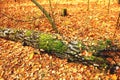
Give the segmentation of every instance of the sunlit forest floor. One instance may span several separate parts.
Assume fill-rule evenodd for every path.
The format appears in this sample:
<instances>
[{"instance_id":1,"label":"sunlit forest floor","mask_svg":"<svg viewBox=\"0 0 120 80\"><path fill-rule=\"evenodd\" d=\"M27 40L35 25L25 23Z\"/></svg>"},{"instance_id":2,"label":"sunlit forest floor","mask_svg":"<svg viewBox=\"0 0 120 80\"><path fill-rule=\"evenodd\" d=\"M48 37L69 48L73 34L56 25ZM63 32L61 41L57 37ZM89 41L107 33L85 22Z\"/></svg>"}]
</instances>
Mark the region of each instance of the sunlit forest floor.
<instances>
[{"instance_id":1,"label":"sunlit forest floor","mask_svg":"<svg viewBox=\"0 0 120 80\"><path fill-rule=\"evenodd\" d=\"M86 66L79 63L70 63L68 62L64 59L60 59L54 56L48 54L44 52L37 52L41 54L34 54L35 49L27 46L23 47L21 43L17 42L17 43L0 38L0 80L12 80L16 79L25 80L35 80L57 80L55 79L62 80L110 80L108 79L115 80L120 79L120 70L115 74L109 74L109 71L106 73L92 66ZM120 11L120 6L116 3L111 3L109 9L107 4L103 5L105 4L90 3L89 7L89 11L88 9L88 5L85 3L80 2L82 3L76 4L56 4L52 5L53 7L54 12L55 22L60 33L61 34L65 37L65 40L69 41L73 40L90 39L105 39L103 38L115 39L120 40L120 33L119 27L116 27L117 18ZM29 3L19 3L15 2L17 3L2 4L1 2L0 7L0 26L4 27L13 28L31 29L49 33L55 33L52 29L51 25L47 19L42 13L32 2L28 4ZM64 17L62 15L61 17L61 12L65 7L68 11L68 15ZM42 4L42 5L51 15L51 11L49 5L50 4Z\"/></svg>"}]
</instances>

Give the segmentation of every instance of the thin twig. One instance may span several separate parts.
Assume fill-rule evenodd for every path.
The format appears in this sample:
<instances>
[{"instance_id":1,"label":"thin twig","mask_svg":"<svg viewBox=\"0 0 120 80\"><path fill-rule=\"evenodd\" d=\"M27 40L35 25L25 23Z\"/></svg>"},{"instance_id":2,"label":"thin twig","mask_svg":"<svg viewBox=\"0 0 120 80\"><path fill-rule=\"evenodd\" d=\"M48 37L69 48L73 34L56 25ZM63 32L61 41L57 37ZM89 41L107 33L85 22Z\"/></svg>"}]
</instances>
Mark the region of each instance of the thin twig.
<instances>
[{"instance_id":1,"label":"thin twig","mask_svg":"<svg viewBox=\"0 0 120 80\"><path fill-rule=\"evenodd\" d=\"M1 13L1 14L9 19L13 20L17 22L28 22L33 21L39 19L44 17L42 16L36 18L35 16L33 19L24 20L22 19L16 19L4 13Z\"/></svg>"}]
</instances>

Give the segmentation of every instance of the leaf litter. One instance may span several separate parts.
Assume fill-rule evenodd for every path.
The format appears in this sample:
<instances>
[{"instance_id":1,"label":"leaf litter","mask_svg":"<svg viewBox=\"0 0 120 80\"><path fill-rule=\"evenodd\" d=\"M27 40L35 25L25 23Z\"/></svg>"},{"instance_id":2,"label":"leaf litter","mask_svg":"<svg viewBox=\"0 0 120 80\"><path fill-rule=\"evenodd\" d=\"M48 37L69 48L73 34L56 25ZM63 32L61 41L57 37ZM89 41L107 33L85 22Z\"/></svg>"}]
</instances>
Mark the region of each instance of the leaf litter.
<instances>
[{"instance_id":1,"label":"leaf litter","mask_svg":"<svg viewBox=\"0 0 120 80\"><path fill-rule=\"evenodd\" d=\"M96 68L92 66L86 66L79 63L70 63L65 59L60 59L53 55L48 55L47 53L43 52L37 52L40 54L34 54L35 50L34 48L27 46L23 47L21 43L17 42L18 43L11 41L5 40L0 38L0 80L12 80L17 79L24 80L28 79L39 80L57 80L55 79L62 80L104 80L115 80L120 79L120 70L118 70L117 74L110 74L108 71L107 73L103 72ZM112 39L114 38L119 40L120 39L120 35L119 30L116 30L116 22L118 14L120 10L119 6L115 3L111 5L110 13L108 15L107 11L107 7L106 6L100 7L100 5L92 4L91 3L90 10L91 11L86 11L86 8L87 4L81 4L75 5L71 4L67 5L65 4L61 4L56 5L58 6L55 10L55 18L56 24L60 33L64 36L67 41L75 40L76 39L78 40L91 38L94 39L108 38ZM54 33L48 21L39 10L38 8L32 5L28 6L27 5L26 3L25 6L11 6L9 3L6 7L6 5L1 7L0 16L0 26L3 26L11 28L16 28L31 29L38 30L43 32L47 32ZM60 16L60 12L62 8L67 8L68 10L68 16L64 17ZM26 22L23 21L35 18L38 18L34 21ZM44 4L45 9L49 10L49 5ZM115 31L117 32L116 33L115 37L113 37Z\"/></svg>"}]
</instances>

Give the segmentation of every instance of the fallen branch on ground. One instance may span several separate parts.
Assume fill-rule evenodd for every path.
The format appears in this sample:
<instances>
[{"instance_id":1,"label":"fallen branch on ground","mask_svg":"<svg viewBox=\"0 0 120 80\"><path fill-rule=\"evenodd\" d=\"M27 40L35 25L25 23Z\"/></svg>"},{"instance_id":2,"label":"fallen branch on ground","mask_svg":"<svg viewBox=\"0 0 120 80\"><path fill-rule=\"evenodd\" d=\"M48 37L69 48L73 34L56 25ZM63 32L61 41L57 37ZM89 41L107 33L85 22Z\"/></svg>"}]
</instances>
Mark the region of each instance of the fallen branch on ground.
<instances>
[{"instance_id":1,"label":"fallen branch on ground","mask_svg":"<svg viewBox=\"0 0 120 80\"><path fill-rule=\"evenodd\" d=\"M4 28L0 28L0 38L3 38L14 41L18 41L22 43L25 46L31 46L38 49L42 49L50 54L54 54L58 57L68 59L68 61L77 62L79 62L86 65L92 65L99 68L100 69L113 69L111 68L115 65L120 66L120 62L116 62L114 65L110 63L107 59L108 57L113 59L114 56L110 56L109 54L103 54L103 52L108 51L115 51L120 52L120 48L119 43L115 43L108 39L104 40L100 40L86 41L72 41L67 44L63 42L63 40L58 39L56 35L54 34L49 34L41 32L30 30L23 30ZM85 52L85 51L93 54L86 56L88 55L85 55L81 54ZM120 56L119 54L116 55Z\"/></svg>"}]
</instances>

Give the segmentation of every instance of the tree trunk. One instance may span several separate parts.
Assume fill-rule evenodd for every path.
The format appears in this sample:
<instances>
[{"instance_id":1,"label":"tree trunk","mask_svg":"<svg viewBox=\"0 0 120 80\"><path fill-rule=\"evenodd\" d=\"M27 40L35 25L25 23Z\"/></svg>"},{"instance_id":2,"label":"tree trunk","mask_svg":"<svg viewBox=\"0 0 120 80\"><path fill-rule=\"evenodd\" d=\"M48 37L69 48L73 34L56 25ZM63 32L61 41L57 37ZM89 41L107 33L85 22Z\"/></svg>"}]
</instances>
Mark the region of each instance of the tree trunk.
<instances>
[{"instance_id":1,"label":"tree trunk","mask_svg":"<svg viewBox=\"0 0 120 80\"><path fill-rule=\"evenodd\" d=\"M119 13L117 21L117 29L119 29L120 27L120 13Z\"/></svg>"},{"instance_id":2,"label":"tree trunk","mask_svg":"<svg viewBox=\"0 0 120 80\"><path fill-rule=\"evenodd\" d=\"M120 0L118 0L118 4L120 4Z\"/></svg>"},{"instance_id":3,"label":"tree trunk","mask_svg":"<svg viewBox=\"0 0 120 80\"><path fill-rule=\"evenodd\" d=\"M55 24L55 22L46 10L35 0L31 0L43 13L47 18L52 26L53 30L55 30L56 33L60 33L59 32Z\"/></svg>"},{"instance_id":4,"label":"tree trunk","mask_svg":"<svg viewBox=\"0 0 120 80\"><path fill-rule=\"evenodd\" d=\"M62 16L67 16L68 15L67 10L65 7L63 10L62 8L61 15Z\"/></svg>"},{"instance_id":5,"label":"tree trunk","mask_svg":"<svg viewBox=\"0 0 120 80\"><path fill-rule=\"evenodd\" d=\"M92 65L101 69L106 68L106 70L109 66L109 68L112 67L112 63L111 65L109 61L108 62L106 56L109 57L109 55L106 55L102 54L102 52L107 51L120 51L120 48L116 45L111 42L111 40L101 40L88 42L80 41L72 41L67 44L66 44L61 40L57 39L57 36L54 34L49 34L41 32L30 30L22 30L12 29L4 28L0 28L0 38L3 38L14 41L18 41L22 43L23 43L24 46L31 46L38 49L42 49L47 52L51 54L55 54L57 57L64 58L68 59L68 61L73 61L77 62L75 61L88 65ZM85 51L89 53L93 53L92 54L91 56L86 56L82 54L84 51L85 53ZM111 59L111 56L110 57Z\"/></svg>"}]
</instances>

